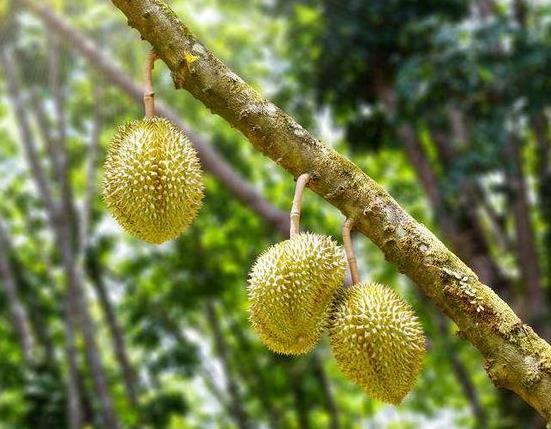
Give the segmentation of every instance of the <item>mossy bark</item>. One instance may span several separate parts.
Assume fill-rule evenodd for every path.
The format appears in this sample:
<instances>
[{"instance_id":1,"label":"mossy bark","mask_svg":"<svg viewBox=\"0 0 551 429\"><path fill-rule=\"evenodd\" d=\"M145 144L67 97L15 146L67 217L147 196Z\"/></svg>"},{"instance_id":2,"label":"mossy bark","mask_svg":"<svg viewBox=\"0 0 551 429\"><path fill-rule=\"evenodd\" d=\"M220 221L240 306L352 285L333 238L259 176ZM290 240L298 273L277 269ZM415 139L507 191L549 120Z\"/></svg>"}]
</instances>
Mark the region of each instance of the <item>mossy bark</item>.
<instances>
[{"instance_id":1,"label":"mossy bark","mask_svg":"<svg viewBox=\"0 0 551 429\"><path fill-rule=\"evenodd\" d=\"M457 324L461 335L479 349L486 359L486 371L496 386L512 390L524 399L546 419L551 420L551 347L517 317L507 304L488 287L480 282L476 275L423 225L416 221L378 184L353 163L315 138L292 118L258 93L233 72L196 38L162 0L111 0L127 16L129 25L137 29L143 38L149 41L159 56L171 70L175 85L188 91L214 113L218 114L243 133L256 148L296 177L304 173L310 173L309 187L342 212L346 217L354 220L355 228L371 239L384 253L387 259L414 281L423 292Z\"/></svg>"}]
</instances>

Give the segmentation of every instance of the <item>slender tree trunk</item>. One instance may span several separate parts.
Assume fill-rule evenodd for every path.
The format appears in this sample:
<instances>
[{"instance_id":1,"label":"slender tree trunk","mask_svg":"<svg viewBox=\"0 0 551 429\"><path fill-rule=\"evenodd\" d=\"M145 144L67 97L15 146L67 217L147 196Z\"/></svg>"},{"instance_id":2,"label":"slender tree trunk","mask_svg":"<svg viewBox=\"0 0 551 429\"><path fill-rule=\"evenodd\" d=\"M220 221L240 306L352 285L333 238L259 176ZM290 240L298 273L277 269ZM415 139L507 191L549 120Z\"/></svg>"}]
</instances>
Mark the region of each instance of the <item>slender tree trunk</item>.
<instances>
[{"instance_id":1,"label":"slender tree trunk","mask_svg":"<svg viewBox=\"0 0 551 429\"><path fill-rule=\"evenodd\" d=\"M262 368L260 368L256 359L252 359L251 362L243 362L238 355L237 359L233 359L235 364L240 370L242 378L250 378L247 376L252 376L251 386L267 414L270 423L270 427L274 429L279 428L281 423L281 412L273 403L270 399L269 386L265 379ZM233 319L231 319L231 331L237 341L240 352L250 355L255 354L248 339L247 339L238 323ZM243 364L251 366L244 367Z\"/></svg>"},{"instance_id":2,"label":"slender tree trunk","mask_svg":"<svg viewBox=\"0 0 551 429\"><path fill-rule=\"evenodd\" d=\"M80 219L79 240L79 252L84 259L88 246L89 238L92 233L93 202L96 197L96 173L98 166L98 161L101 151L101 144L100 140L103 122L102 102L103 92L99 84L94 84L93 97L95 104L92 128L89 145L87 152L86 181L86 187L82 211Z\"/></svg>"},{"instance_id":3,"label":"slender tree trunk","mask_svg":"<svg viewBox=\"0 0 551 429\"><path fill-rule=\"evenodd\" d=\"M299 429L311 429L309 414L309 409L305 392L303 387L304 375L304 369L300 367L300 363L291 360L286 363L289 382L293 396L294 406L297 418Z\"/></svg>"},{"instance_id":4,"label":"slender tree trunk","mask_svg":"<svg viewBox=\"0 0 551 429\"><path fill-rule=\"evenodd\" d=\"M57 232L57 224L56 215L57 209L34 143L30 125L27 118L25 108L18 87L16 71L14 64L14 56L9 54L4 48L0 50L2 64L8 88L8 92L14 108L23 147L31 173L45 207L47 216L55 236ZM68 370L68 419L71 429L80 429L83 425L82 401L79 395L78 382L78 373L76 369L75 354L74 339L74 332L75 320L71 315L71 311L68 311L69 306L65 305L65 346L67 354Z\"/></svg>"},{"instance_id":5,"label":"slender tree trunk","mask_svg":"<svg viewBox=\"0 0 551 429\"><path fill-rule=\"evenodd\" d=\"M122 329L119 324L112 304L105 286L99 262L93 250L89 250L87 258L87 272L93 286L97 294L100 305L110 331L113 349L118 363L120 367L128 401L133 408L137 407L138 403L137 384L135 372L129 359Z\"/></svg>"},{"instance_id":6,"label":"slender tree trunk","mask_svg":"<svg viewBox=\"0 0 551 429\"><path fill-rule=\"evenodd\" d=\"M536 154L537 162L536 171L538 178L538 199L543 227L542 235L543 239L543 251L546 269L544 278L547 278L547 295L551 298L551 140L548 120L542 112L532 123L536 139Z\"/></svg>"},{"instance_id":7,"label":"slender tree trunk","mask_svg":"<svg viewBox=\"0 0 551 429\"><path fill-rule=\"evenodd\" d=\"M76 318L80 327L83 336L86 359L91 372L93 388L99 405L102 424L109 429L117 429L119 425L112 406L108 390L107 381L96 340L95 337L97 330L90 314L86 296L81 281L83 274L80 269L76 266L70 237L68 233L68 228L62 228L60 224L58 235L58 245L60 249L66 278L68 281L68 304L72 312L71 319ZM68 222L64 222L65 227L71 224Z\"/></svg>"},{"instance_id":8,"label":"slender tree trunk","mask_svg":"<svg viewBox=\"0 0 551 429\"><path fill-rule=\"evenodd\" d=\"M128 355L123 333L117 318L104 283L102 269L95 250L88 247L89 237L92 231L92 207L96 191L96 166L100 151L100 137L102 126L101 91L99 85L94 86L94 117L88 151L86 175L86 188L83 207L80 219L79 238L78 242L80 255L97 296L108 327L111 335L111 339L116 358L120 368L127 398L131 406L135 408L138 406L137 380Z\"/></svg>"},{"instance_id":9,"label":"slender tree trunk","mask_svg":"<svg viewBox=\"0 0 551 429\"><path fill-rule=\"evenodd\" d=\"M223 367L226 375L226 379L227 387L231 402L232 416L237 426L241 429L248 429L253 427L249 417L243 405L243 401L240 393L238 384L232 374L233 373L230 362L229 352L220 321L217 314L215 304L211 301L207 300L205 304L205 316L213 335L215 349Z\"/></svg>"},{"instance_id":10,"label":"slender tree trunk","mask_svg":"<svg viewBox=\"0 0 551 429\"><path fill-rule=\"evenodd\" d=\"M46 303L45 299L37 289L42 286L31 285L28 281L30 273L23 267L16 255L13 255L12 260L13 270L15 274L15 279L18 284L20 290L28 289L32 292L26 294L26 300L28 309L29 321L36 338L36 343L41 346L44 360L53 368L58 365L55 353L55 348L49 319L50 303ZM40 276L41 281L51 284L56 284L48 268L52 266L48 253L47 247L38 244L36 257L44 261L44 268L36 273ZM24 216L25 232L29 240L37 244L35 227L31 222L29 216ZM60 306L54 314L62 320L63 309ZM55 287L49 300L53 299L55 304L59 301L55 297L57 293Z\"/></svg>"},{"instance_id":11,"label":"slender tree trunk","mask_svg":"<svg viewBox=\"0 0 551 429\"><path fill-rule=\"evenodd\" d=\"M330 380L327 376L325 369L318 353L314 352L312 358L314 375L317 379L319 384L321 387L326 404L326 407L329 413L330 423L330 429L341 429L340 420L339 409L334 396Z\"/></svg>"},{"instance_id":12,"label":"slender tree trunk","mask_svg":"<svg viewBox=\"0 0 551 429\"><path fill-rule=\"evenodd\" d=\"M468 401L475 419L477 428L483 429L488 427L487 417L484 409L482 405L477 391L472 381L468 371L463 364L457 354L453 343L454 339L450 339L449 324L447 320L439 313L436 314L438 328L441 336L444 340L445 347L447 348L450 362L456 379L461 387L464 395Z\"/></svg>"},{"instance_id":13,"label":"slender tree trunk","mask_svg":"<svg viewBox=\"0 0 551 429\"><path fill-rule=\"evenodd\" d=\"M46 208L47 214L54 233L57 247L60 253L68 290L69 310L66 314L70 317L66 322L66 327L71 326L72 332L77 321L83 332L86 354L92 375L92 380L100 406L103 421L106 427L112 429L119 427L111 405L106 386L106 380L94 336L95 329L86 302L75 261L74 221L71 217L74 212L67 171L58 172L58 168L68 168L67 152L63 146L64 142L62 134L55 139L56 147L56 152L50 154L58 176L64 183L60 183L62 202L59 208L55 203L43 169L39 160L26 114L17 86L15 68L12 64L16 60L2 49L2 61L16 113L21 130L23 144L32 173ZM69 421L76 422L83 419L73 416ZM70 381L69 386L76 385L75 381ZM68 338L73 334L67 333ZM76 391L68 393L74 395ZM57 152L63 152L62 156Z\"/></svg>"},{"instance_id":14,"label":"slender tree trunk","mask_svg":"<svg viewBox=\"0 0 551 429\"><path fill-rule=\"evenodd\" d=\"M29 317L29 321L36 338L36 344L40 346L43 352L43 357L45 361L49 363L52 367L56 365L55 347L52 339L52 335L49 326L45 309L44 303L40 301L41 300L33 293L27 297L29 312L28 310ZM60 319L62 316L62 311L60 314Z\"/></svg>"},{"instance_id":15,"label":"slender tree trunk","mask_svg":"<svg viewBox=\"0 0 551 429\"><path fill-rule=\"evenodd\" d=\"M74 250L77 251L76 219L77 221L72 188L69 177L70 171L70 163L68 151L66 145L66 129L67 125L66 120L64 90L62 83L62 74L61 67L62 61L61 48L58 38L48 35L48 53L49 85L53 95L55 116L56 120L56 134L52 141L52 147L49 148L48 154L54 167L54 173L57 184L60 189L60 209L63 223L60 227L68 228L68 232L66 236Z\"/></svg>"},{"instance_id":16,"label":"slender tree trunk","mask_svg":"<svg viewBox=\"0 0 551 429\"><path fill-rule=\"evenodd\" d=\"M494 237L498 248L498 251L504 254L509 254L514 255L514 246L507 230L506 225L506 216L498 212L498 211L489 200L483 187L477 185L472 188L473 198L476 199L481 210L488 219L492 237Z\"/></svg>"},{"instance_id":17,"label":"slender tree trunk","mask_svg":"<svg viewBox=\"0 0 551 429\"><path fill-rule=\"evenodd\" d=\"M93 387L98 400L103 424L109 429L119 429L119 424L110 397L105 372L95 337L96 327L90 313L85 290L82 280L83 276L78 257L78 225L72 190L69 178L69 161L65 135L66 130L63 88L61 82L59 46L57 40L52 40L50 52L50 83L54 97L54 102L58 126L58 136L54 141L56 146L50 155L56 171L61 192L61 208L56 217L59 223L57 229L58 245L61 252L61 257L69 287L69 294L71 305L78 309L78 319L84 340L86 358L91 371Z\"/></svg>"},{"instance_id":18,"label":"slender tree trunk","mask_svg":"<svg viewBox=\"0 0 551 429\"><path fill-rule=\"evenodd\" d=\"M74 308L68 292L64 300L63 305L65 336L65 352L67 364L68 377L67 384L67 392L68 420L70 429L79 429L83 427L85 421L82 398L85 396L81 394L81 387L79 381L80 377L77 360L78 352L76 345L75 328L77 315L74 312Z\"/></svg>"},{"instance_id":19,"label":"slender tree trunk","mask_svg":"<svg viewBox=\"0 0 551 429\"><path fill-rule=\"evenodd\" d=\"M507 182L510 195L510 202L513 214L517 241L517 257L523 285L527 299L527 316L541 334L548 338L550 333L546 328L549 320L548 306L542 285L540 268L530 213L530 207L528 201L526 180L524 174L521 158L520 142L516 136L511 135L508 140L506 151L508 166L506 170Z\"/></svg>"},{"instance_id":20,"label":"slender tree trunk","mask_svg":"<svg viewBox=\"0 0 551 429\"><path fill-rule=\"evenodd\" d=\"M4 288L11 317L13 326L20 345L23 358L27 365L30 364L33 358L33 346L34 342L30 327L28 315L19 295L18 287L11 263L9 254L11 247L7 232L1 220L0 221L0 278Z\"/></svg>"}]
</instances>

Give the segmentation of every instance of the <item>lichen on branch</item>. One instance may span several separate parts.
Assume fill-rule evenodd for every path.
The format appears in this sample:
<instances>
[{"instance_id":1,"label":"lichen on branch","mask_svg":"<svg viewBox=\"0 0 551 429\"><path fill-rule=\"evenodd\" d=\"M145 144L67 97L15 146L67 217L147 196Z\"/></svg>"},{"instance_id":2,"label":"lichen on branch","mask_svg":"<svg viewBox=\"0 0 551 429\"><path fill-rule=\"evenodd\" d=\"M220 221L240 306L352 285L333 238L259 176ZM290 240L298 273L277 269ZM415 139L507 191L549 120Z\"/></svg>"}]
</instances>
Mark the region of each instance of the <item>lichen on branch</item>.
<instances>
[{"instance_id":1,"label":"lichen on branch","mask_svg":"<svg viewBox=\"0 0 551 429\"><path fill-rule=\"evenodd\" d=\"M296 177L307 172L311 176L309 187L342 212L346 217L354 220L355 229L369 237L384 253L387 259L406 275L440 308L458 325L462 337L471 342L485 357L487 371L494 384L514 391L525 400L547 420L551 420L551 347L517 317L510 307L487 286L481 283L471 270L424 226L416 221L378 184L353 163L315 138L291 117L259 94L232 71L198 40L162 0L111 0L127 16L129 25L137 29L145 40L149 41L159 56L171 70L176 87L185 89L212 111L225 119L244 134L256 148Z\"/></svg>"}]
</instances>

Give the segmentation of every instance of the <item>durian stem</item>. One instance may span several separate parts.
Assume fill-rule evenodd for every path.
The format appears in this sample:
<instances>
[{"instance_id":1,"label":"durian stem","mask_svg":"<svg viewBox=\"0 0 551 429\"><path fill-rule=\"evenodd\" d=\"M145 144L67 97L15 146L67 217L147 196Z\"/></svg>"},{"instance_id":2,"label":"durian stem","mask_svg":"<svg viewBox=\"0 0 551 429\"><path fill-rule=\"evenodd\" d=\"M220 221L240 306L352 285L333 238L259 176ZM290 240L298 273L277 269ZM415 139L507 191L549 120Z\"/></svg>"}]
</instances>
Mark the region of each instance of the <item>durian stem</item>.
<instances>
[{"instance_id":1,"label":"durian stem","mask_svg":"<svg viewBox=\"0 0 551 429\"><path fill-rule=\"evenodd\" d=\"M154 93L152 81L152 73L154 66L154 64L158 57L155 51L152 50L148 55L145 62L144 73L144 93L143 97L145 112L145 117L150 118L155 116L155 108Z\"/></svg>"},{"instance_id":2,"label":"durian stem","mask_svg":"<svg viewBox=\"0 0 551 429\"><path fill-rule=\"evenodd\" d=\"M306 186L311 176L307 173L304 173L297 178L294 197L290 214L290 237L297 235L300 231L300 221L302 198L303 194Z\"/></svg>"},{"instance_id":3,"label":"durian stem","mask_svg":"<svg viewBox=\"0 0 551 429\"><path fill-rule=\"evenodd\" d=\"M353 219L347 218L344 223L342 230L342 234L345 252L349 266L351 276L353 284L357 284L361 282L359 271L355 254L351 238L351 230L353 229L354 223Z\"/></svg>"}]
</instances>

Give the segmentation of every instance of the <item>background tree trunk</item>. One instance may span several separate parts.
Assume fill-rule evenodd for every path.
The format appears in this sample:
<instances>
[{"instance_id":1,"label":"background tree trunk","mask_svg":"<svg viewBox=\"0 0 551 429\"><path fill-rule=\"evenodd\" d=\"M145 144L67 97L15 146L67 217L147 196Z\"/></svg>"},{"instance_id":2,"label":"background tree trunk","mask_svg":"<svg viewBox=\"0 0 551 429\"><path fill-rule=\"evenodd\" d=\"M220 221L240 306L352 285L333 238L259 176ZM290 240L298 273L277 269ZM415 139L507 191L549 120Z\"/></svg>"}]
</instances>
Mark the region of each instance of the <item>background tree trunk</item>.
<instances>
[{"instance_id":1,"label":"background tree trunk","mask_svg":"<svg viewBox=\"0 0 551 429\"><path fill-rule=\"evenodd\" d=\"M253 427L247 412L243 406L244 403L241 397L238 384L234 378L232 369L230 363L229 353L220 322L216 310L215 304L208 299L205 304L205 316L213 335L214 341L214 346L225 372L228 392L231 402L232 415L238 428L243 429L249 429Z\"/></svg>"},{"instance_id":2,"label":"background tree trunk","mask_svg":"<svg viewBox=\"0 0 551 429\"><path fill-rule=\"evenodd\" d=\"M134 370L129 358L123 332L117 319L115 312L104 283L104 280L100 265L94 250L90 249L87 255L87 261L86 265L87 273L91 281L93 287L98 297L99 302L110 332L112 345L118 364L120 368L128 402L135 409L138 405L138 401L137 382Z\"/></svg>"},{"instance_id":3,"label":"background tree trunk","mask_svg":"<svg viewBox=\"0 0 551 429\"><path fill-rule=\"evenodd\" d=\"M541 280L541 274L536 247L527 195L527 186L521 162L520 142L516 136L511 135L508 140L506 151L508 164L506 171L510 203L513 214L517 240L516 248L523 287L526 293L526 313L529 320L540 334L546 338L550 338L551 333L548 328L549 315L548 308Z\"/></svg>"},{"instance_id":4,"label":"background tree trunk","mask_svg":"<svg viewBox=\"0 0 551 429\"><path fill-rule=\"evenodd\" d=\"M29 319L25 308L21 299L11 263L9 254L11 246L7 231L0 219L0 277L5 292L14 330L19 341L23 358L27 365L31 363L33 356L33 346L34 342L30 327Z\"/></svg>"}]
</instances>

